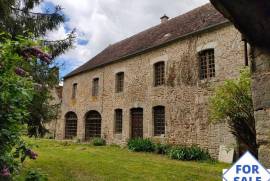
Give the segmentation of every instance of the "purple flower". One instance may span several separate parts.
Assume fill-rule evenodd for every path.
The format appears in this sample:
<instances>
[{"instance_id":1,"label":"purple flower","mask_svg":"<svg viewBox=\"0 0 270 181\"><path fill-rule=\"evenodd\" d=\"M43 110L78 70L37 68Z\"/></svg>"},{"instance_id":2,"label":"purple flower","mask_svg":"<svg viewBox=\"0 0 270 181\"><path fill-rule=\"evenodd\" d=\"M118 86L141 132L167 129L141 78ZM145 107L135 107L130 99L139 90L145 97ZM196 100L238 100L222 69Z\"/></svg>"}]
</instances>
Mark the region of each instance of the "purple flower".
<instances>
[{"instance_id":1,"label":"purple flower","mask_svg":"<svg viewBox=\"0 0 270 181\"><path fill-rule=\"evenodd\" d=\"M28 148L25 152L26 155L30 157L29 158L34 160L37 159L38 154L29 149Z\"/></svg>"},{"instance_id":2,"label":"purple flower","mask_svg":"<svg viewBox=\"0 0 270 181\"><path fill-rule=\"evenodd\" d=\"M0 174L2 177L10 177L11 175L10 171L9 170L6 166L4 166Z\"/></svg>"},{"instance_id":3,"label":"purple flower","mask_svg":"<svg viewBox=\"0 0 270 181\"><path fill-rule=\"evenodd\" d=\"M48 64L51 63L52 57L52 56L44 52L40 49L37 47L30 47L32 48L28 48L23 51L23 53L27 55L28 53L28 52L34 56L38 58Z\"/></svg>"},{"instance_id":4,"label":"purple flower","mask_svg":"<svg viewBox=\"0 0 270 181\"><path fill-rule=\"evenodd\" d=\"M26 74L26 72L21 68L18 67L15 69L15 73L20 76L25 76Z\"/></svg>"}]
</instances>

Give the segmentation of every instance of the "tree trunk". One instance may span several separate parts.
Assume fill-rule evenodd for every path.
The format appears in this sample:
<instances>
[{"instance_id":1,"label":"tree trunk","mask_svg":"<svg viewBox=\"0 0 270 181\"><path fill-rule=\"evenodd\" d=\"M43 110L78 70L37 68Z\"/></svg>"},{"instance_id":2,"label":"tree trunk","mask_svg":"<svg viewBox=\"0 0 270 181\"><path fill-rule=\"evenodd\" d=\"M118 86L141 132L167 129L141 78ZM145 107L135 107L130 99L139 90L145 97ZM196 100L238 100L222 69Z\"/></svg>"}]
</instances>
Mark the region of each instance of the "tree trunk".
<instances>
[{"instance_id":1,"label":"tree trunk","mask_svg":"<svg viewBox=\"0 0 270 181\"><path fill-rule=\"evenodd\" d=\"M253 101L255 113L256 126L257 136L257 141L259 148L259 160L265 167L270 168L270 51L262 49L257 47L253 47L251 52L252 68L252 87Z\"/></svg>"}]
</instances>

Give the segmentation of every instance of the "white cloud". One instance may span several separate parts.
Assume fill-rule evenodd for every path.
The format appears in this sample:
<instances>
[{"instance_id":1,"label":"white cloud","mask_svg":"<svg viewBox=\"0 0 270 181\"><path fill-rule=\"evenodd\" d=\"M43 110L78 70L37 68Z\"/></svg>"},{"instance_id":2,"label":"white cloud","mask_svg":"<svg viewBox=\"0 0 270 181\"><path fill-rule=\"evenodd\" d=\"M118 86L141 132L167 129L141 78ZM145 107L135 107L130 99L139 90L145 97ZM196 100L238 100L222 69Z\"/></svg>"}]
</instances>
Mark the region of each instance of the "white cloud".
<instances>
[{"instance_id":1,"label":"white cloud","mask_svg":"<svg viewBox=\"0 0 270 181\"><path fill-rule=\"evenodd\" d=\"M171 0L167 1L163 0L75 0L45 0L45 2L49 2L57 5L61 5L64 9L63 11L70 20L64 25L70 29L76 28L80 40L81 39L90 41L84 45L80 45L76 42L76 48L69 51L64 55L61 58L66 60L68 66L72 65L72 69L82 64L87 61L109 45L128 37L145 29L160 23L160 17L165 14L171 17L174 17L194 8L209 2L208 0ZM61 26L57 31L49 33L48 36L53 39L58 39L64 37L66 33L64 26Z\"/></svg>"}]
</instances>

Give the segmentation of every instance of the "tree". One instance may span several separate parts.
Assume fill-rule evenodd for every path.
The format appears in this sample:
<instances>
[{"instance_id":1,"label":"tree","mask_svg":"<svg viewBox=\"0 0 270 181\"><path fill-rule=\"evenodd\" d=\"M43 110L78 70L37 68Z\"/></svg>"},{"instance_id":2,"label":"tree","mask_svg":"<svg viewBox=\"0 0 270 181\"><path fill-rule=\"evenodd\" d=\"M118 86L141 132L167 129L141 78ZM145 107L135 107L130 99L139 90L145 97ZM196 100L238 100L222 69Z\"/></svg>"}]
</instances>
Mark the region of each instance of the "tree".
<instances>
[{"instance_id":1,"label":"tree","mask_svg":"<svg viewBox=\"0 0 270 181\"><path fill-rule=\"evenodd\" d=\"M266 167L270 166L270 159L269 155L270 149L270 130L268 125L270 125L270 98L269 94L270 80L270 33L269 35L270 27L270 15L269 11L270 7L270 0L235 0L231 1L225 0L210 0L213 5L226 17L232 22L235 26L245 37L251 45L251 51L252 85L252 91L255 115L257 135L257 141L259 148L259 159Z\"/></svg>"},{"instance_id":2,"label":"tree","mask_svg":"<svg viewBox=\"0 0 270 181\"><path fill-rule=\"evenodd\" d=\"M14 40L7 34L1 33L0 38L1 42L0 47L0 117L0 180L9 180L12 174L17 172L19 168L19 159L22 163L27 156L31 159L36 159L37 154L30 150L26 144L21 139L21 134L24 124L28 122L29 115L29 107L33 99L34 92L39 92L39 85L35 83L31 75L31 73L27 71L32 69L34 64L37 60L37 59L47 64L50 63L51 56L34 47L40 44L36 41L35 41L30 37L26 39L20 36L19 36Z\"/></svg>"},{"instance_id":3,"label":"tree","mask_svg":"<svg viewBox=\"0 0 270 181\"><path fill-rule=\"evenodd\" d=\"M62 40L49 41L45 39L42 39L47 32L58 28L60 24L65 21L65 17L61 12L61 7L57 5L52 13L49 12L43 13L32 12L34 8L42 2L42 0L0 0L0 31L8 32L13 40L17 39L18 35L26 36L30 33L36 38L41 38L40 43L41 46L46 46L47 50L52 56L53 59L63 53L72 46L75 37L73 31L68 35L66 39ZM41 85L41 91L34 93L33 100L29 106L30 114L28 124L28 130L29 136L44 136L47 131L43 124L57 118L57 111L54 110L58 108L58 105L50 105L50 101L52 98L50 92L53 88L59 84L59 79L57 73L58 65L54 63L49 65L41 61L36 61L30 71L35 82Z\"/></svg>"},{"instance_id":4,"label":"tree","mask_svg":"<svg viewBox=\"0 0 270 181\"><path fill-rule=\"evenodd\" d=\"M234 80L226 80L223 85L217 87L213 95L210 99L210 104L209 108L210 112L210 119L215 122L225 121L228 122L229 127L232 134L236 137L239 144L240 149L239 150L241 155L245 153L248 150L256 156L258 156L256 137L255 121L254 114L252 99L251 90L251 80L249 70L246 69L241 71L240 79Z\"/></svg>"}]
</instances>

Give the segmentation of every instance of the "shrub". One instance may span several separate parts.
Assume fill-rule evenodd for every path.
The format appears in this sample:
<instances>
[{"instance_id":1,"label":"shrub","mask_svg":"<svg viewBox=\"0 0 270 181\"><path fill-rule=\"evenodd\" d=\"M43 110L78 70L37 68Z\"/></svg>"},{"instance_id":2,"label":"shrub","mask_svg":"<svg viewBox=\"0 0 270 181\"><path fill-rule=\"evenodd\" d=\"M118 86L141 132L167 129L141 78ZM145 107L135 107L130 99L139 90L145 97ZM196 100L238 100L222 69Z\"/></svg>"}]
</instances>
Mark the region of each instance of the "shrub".
<instances>
[{"instance_id":1,"label":"shrub","mask_svg":"<svg viewBox=\"0 0 270 181\"><path fill-rule=\"evenodd\" d=\"M106 141L104 139L100 138L94 138L91 140L91 144L95 146L105 146L106 145Z\"/></svg>"},{"instance_id":2,"label":"shrub","mask_svg":"<svg viewBox=\"0 0 270 181\"><path fill-rule=\"evenodd\" d=\"M54 134L52 133L48 133L43 137L46 139L54 139Z\"/></svg>"},{"instance_id":3,"label":"shrub","mask_svg":"<svg viewBox=\"0 0 270 181\"><path fill-rule=\"evenodd\" d=\"M172 159L187 161L195 160L196 161L206 160L210 160L211 158L208 152L196 146L188 147L180 146L182 147L175 147L171 148L169 152L168 153L169 157Z\"/></svg>"},{"instance_id":4,"label":"shrub","mask_svg":"<svg viewBox=\"0 0 270 181\"><path fill-rule=\"evenodd\" d=\"M155 150L155 144L149 139L135 138L137 139L133 139L129 140L128 145L128 149L132 151L139 152L154 152Z\"/></svg>"},{"instance_id":5,"label":"shrub","mask_svg":"<svg viewBox=\"0 0 270 181\"><path fill-rule=\"evenodd\" d=\"M171 147L170 145L158 143L156 144L155 145L155 153L160 154L167 154L169 150Z\"/></svg>"},{"instance_id":6,"label":"shrub","mask_svg":"<svg viewBox=\"0 0 270 181\"><path fill-rule=\"evenodd\" d=\"M231 133L237 138L240 151L240 155L248 150L255 156L258 157L258 147L256 137L256 132L254 112L251 90L251 77L249 68L241 70L239 79L233 80L227 80L221 85L216 88L213 95L210 97L209 104L210 121L217 123L222 122L226 122Z\"/></svg>"},{"instance_id":7,"label":"shrub","mask_svg":"<svg viewBox=\"0 0 270 181\"><path fill-rule=\"evenodd\" d=\"M36 170L31 170L29 171L28 171L26 176L25 181L48 181L47 175Z\"/></svg>"}]
</instances>

